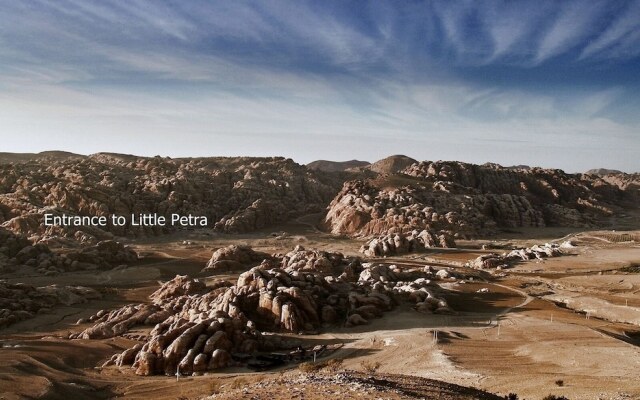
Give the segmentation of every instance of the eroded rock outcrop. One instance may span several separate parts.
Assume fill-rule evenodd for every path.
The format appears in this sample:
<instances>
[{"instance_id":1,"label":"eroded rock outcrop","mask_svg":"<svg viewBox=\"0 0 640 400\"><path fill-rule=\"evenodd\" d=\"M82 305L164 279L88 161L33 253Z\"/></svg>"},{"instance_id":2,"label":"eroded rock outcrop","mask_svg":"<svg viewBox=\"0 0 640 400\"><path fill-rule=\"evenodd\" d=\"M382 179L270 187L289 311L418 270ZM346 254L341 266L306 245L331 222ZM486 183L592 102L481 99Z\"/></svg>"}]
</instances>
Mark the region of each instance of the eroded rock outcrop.
<instances>
[{"instance_id":1,"label":"eroded rock outcrop","mask_svg":"<svg viewBox=\"0 0 640 400\"><path fill-rule=\"evenodd\" d=\"M434 282L438 279L436 271L430 268L402 268L380 264L362 264L358 258L345 257L341 254L305 249L300 246L285 255L263 260L261 264L241 274L235 284L219 280L205 287L202 282L180 275L166 283L151 296L152 303L134 304L110 311L102 311L91 318L94 325L77 334L72 334L71 338L103 338L124 334L137 325L155 326L142 344L113 357L109 363L132 366L139 375L163 374L175 374L178 369L184 374L199 373L225 367L233 362L233 354L278 349L278 336L262 335L262 332L315 332L325 326L338 324L350 326L364 324L390 310L400 301L410 301L419 312L452 312L439 294L444 291Z\"/></svg>"},{"instance_id":2,"label":"eroded rock outcrop","mask_svg":"<svg viewBox=\"0 0 640 400\"><path fill-rule=\"evenodd\" d=\"M9 283L0 279L0 329L20 321L32 318L37 314L47 312L55 307L72 305L86 302L93 299L98 299L102 296L96 291L87 287L75 286L64 286L54 285L38 287L22 283Z\"/></svg>"},{"instance_id":3,"label":"eroded rock outcrop","mask_svg":"<svg viewBox=\"0 0 640 400\"><path fill-rule=\"evenodd\" d=\"M130 248L118 242L109 240L100 242L95 245L64 252L54 252L44 243L33 244L26 238L0 227L0 272L15 272L22 268L33 268L36 272L46 275L56 275L63 272L86 270L104 270L128 265L135 262L138 258L137 253Z\"/></svg>"},{"instance_id":4,"label":"eroded rock outcrop","mask_svg":"<svg viewBox=\"0 0 640 400\"><path fill-rule=\"evenodd\" d=\"M148 297L154 302L152 303L160 305L164 302L172 298L180 296L188 295L200 294L208 290L205 283L196 279L192 279L185 275L177 275L175 278L162 284L161 287Z\"/></svg>"},{"instance_id":5,"label":"eroded rock outcrop","mask_svg":"<svg viewBox=\"0 0 640 400\"><path fill-rule=\"evenodd\" d=\"M607 217L620 208L637 208L637 188L631 175L623 177L569 174L559 170L536 168L506 168L494 164L476 165L458 162L424 162L413 164L391 175L369 180L348 181L331 203L323 223L324 229L333 233L360 236L384 235L415 230L445 231L457 237L473 237L494 233L498 230L521 227L566 226L582 227L596 225L602 217Z\"/></svg>"},{"instance_id":6,"label":"eroded rock outcrop","mask_svg":"<svg viewBox=\"0 0 640 400\"><path fill-rule=\"evenodd\" d=\"M468 264L472 268L479 269L508 268L518 262L551 257L555 257L563 255L563 249L573 248L574 246L570 244L561 244L561 245L545 243L544 245L536 245L528 248L516 249L502 254L492 253L480 256Z\"/></svg>"},{"instance_id":7,"label":"eroded rock outcrop","mask_svg":"<svg viewBox=\"0 0 640 400\"><path fill-rule=\"evenodd\" d=\"M211 258L207 263L203 271L222 271L245 270L261 262L262 260L271 258L271 256L265 253L253 250L250 246L242 245L231 245L218 249L213 253Z\"/></svg>"},{"instance_id":8,"label":"eroded rock outcrop","mask_svg":"<svg viewBox=\"0 0 640 400\"><path fill-rule=\"evenodd\" d=\"M419 232L416 229L406 234L404 233L394 233L371 239L360 248L360 252L369 257L397 255L412 252L418 252L432 247L449 248L455 247L455 242L452 236L445 232L437 234L428 230L423 230Z\"/></svg>"},{"instance_id":9,"label":"eroded rock outcrop","mask_svg":"<svg viewBox=\"0 0 640 400\"><path fill-rule=\"evenodd\" d=\"M338 178L320 171L312 171L286 158L226 158L222 157L183 159L149 158L114 154L101 153L78 159L38 159L16 164L0 164L0 223L16 233L33 236L35 242L58 237L95 243L117 236L151 236L170 231L174 227L124 225L101 228L48 226L42 224L43 213L87 216L128 215L142 213L153 213L168 217L173 214L206 216L210 227L229 233L249 232L305 214L322 210L341 184Z\"/></svg>"},{"instance_id":10,"label":"eroded rock outcrop","mask_svg":"<svg viewBox=\"0 0 640 400\"><path fill-rule=\"evenodd\" d=\"M107 240L96 243L96 245L82 248L80 250L69 252L65 257L72 262L70 265L72 268L88 264L97 266L98 269L109 269L115 266L128 265L138 261L138 254L132 249L119 242L111 240Z\"/></svg>"}]
</instances>

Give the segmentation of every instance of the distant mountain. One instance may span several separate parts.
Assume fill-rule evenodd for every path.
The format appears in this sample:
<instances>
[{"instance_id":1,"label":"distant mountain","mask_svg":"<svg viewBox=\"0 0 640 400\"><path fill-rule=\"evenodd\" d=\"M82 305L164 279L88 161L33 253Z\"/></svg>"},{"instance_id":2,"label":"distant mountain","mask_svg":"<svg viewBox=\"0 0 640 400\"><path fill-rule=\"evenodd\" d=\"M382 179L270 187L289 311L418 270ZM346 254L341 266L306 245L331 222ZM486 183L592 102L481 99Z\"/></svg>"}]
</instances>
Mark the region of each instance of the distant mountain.
<instances>
[{"instance_id":1,"label":"distant mountain","mask_svg":"<svg viewBox=\"0 0 640 400\"><path fill-rule=\"evenodd\" d=\"M305 165L310 169L314 170L318 170L326 172L339 172L349 170L349 169L365 167L371 165L369 162L365 161L353 160L340 162L323 160L318 160Z\"/></svg>"},{"instance_id":2,"label":"distant mountain","mask_svg":"<svg viewBox=\"0 0 640 400\"><path fill-rule=\"evenodd\" d=\"M18 153L0 152L0 164L13 163L20 163L35 160L42 160L59 161L69 159L79 159L86 158L86 156L64 151L46 151L38 153Z\"/></svg>"},{"instance_id":3,"label":"distant mountain","mask_svg":"<svg viewBox=\"0 0 640 400\"><path fill-rule=\"evenodd\" d=\"M419 161L403 155L393 155L378 161L374 163L369 167L372 171L380 173L389 174L396 173L404 169L413 164Z\"/></svg>"},{"instance_id":4,"label":"distant mountain","mask_svg":"<svg viewBox=\"0 0 640 400\"><path fill-rule=\"evenodd\" d=\"M601 168L597 168L599 169L591 169L587 171L586 170L586 174L600 175L617 174L623 174L623 172L618 170Z\"/></svg>"}]
</instances>

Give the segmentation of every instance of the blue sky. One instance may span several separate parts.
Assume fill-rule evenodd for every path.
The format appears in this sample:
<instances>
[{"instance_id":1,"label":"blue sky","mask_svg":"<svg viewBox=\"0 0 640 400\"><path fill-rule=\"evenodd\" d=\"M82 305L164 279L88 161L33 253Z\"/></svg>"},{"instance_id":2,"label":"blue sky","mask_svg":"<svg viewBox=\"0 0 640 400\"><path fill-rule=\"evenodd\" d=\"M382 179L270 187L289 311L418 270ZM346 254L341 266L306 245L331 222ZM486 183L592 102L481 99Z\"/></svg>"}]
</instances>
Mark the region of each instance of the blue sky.
<instances>
[{"instance_id":1,"label":"blue sky","mask_svg":"<svg viewBox=\"0 0 640 400\"><path fill-rule=\"evenodd\" d=\"M578 172L595 166L640 171L640 1L273 1L24 1L0 0L0 119L1 151L26 152L59 149L87 154L102 151L177 156L234 155L285 155L303 163L318 159L346 160L355 158L372 161L398 152L423 160L454 160L538 165Z\"/></svg>"}]
</instances>

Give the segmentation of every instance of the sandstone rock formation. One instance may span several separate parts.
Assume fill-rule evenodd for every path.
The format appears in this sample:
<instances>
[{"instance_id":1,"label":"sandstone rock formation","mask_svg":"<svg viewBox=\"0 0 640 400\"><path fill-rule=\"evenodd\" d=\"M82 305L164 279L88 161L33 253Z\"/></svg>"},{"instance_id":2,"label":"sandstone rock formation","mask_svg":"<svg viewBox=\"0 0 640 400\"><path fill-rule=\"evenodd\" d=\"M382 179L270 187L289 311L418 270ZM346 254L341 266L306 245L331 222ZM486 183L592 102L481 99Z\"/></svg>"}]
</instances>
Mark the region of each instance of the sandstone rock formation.
<instances>
[{"instance_id":1,"label":"sandstone rock formation","mask_svg":"<svg viewBox=\"0 0 640 400\"><path fill-rule=\"evenodd\" d=\"M45 313L58 306L69 306L74 304L83 303L93 299L98 299L102 296L96 291L89 288L78 286L63 286L53 285L41 287L36 287L31 285L20 283L12 284L0 279L0 329L8 326L14 323L34 317L37 313Z\"/></svg>"},{"instance_id":2,"label":"sandstone rock formation","mask_svg":"<svg viewBox=\"0 0 640 400\"><path fill-rule=\"evenodd\" d=\"M12 272L16 270L19 264L27 261L31 258L29 253L34 252L33 256L38 257L40 252L49 251L45 246L40 246L31 250L33 247L27 239L1 227L0 228L0 272ZM22 251L26 248L30 250ZM16 257L20 254L19 258Z\"/></svg>"},{"instance_id":3,"label":"sandstone rock formation","mask_svg":"<svg viewBox=\"0 0 640 400\"><path fill-rule=\"evenodd\" d=\"M612 185L622 190L626 197L630 197L636 205L640 203L640 173L629 174L619 173L615 173L609 174L600 177L604 183L601 183L602 186L607 184Z\"/></svg>"},{"instance_id":4,"label":"sandstone rock formation","mask_svg":"<svg viewBox=\"0 0 640 400\"><path fill-rule=\"evenodd\" d=\"M203 271L221 271L244 270L248 269L247 266L254 266L261 262L262 260L271 258L271 256L265 253L254 251L250 246L236 245L231 245L218 249L213 253L211 258L207 263Z\"/></svg>"},{"instance_id":5,"label":"sandstone rock formation","mask_svg":"<svg viewBox=\"0 0 640 400\"><path fill-rule=\"evenodd\" d=\"M541 259L549 257L555 257L563 255L562 249L572 248L576 247L569 243L564 243L560 245L546 243L543 245L536 245L529 248L517 249L502 254L492 253L480 256L468 264L469 267L477 269L508 268L514 264L521 261L527 261L533 259Z\"/></svg>"},{"instance_id":6,"label":"sandstone rock formation","mask_svg":"<svg viewBox=\"0 0 640 400\"><path fill-rule=\"evenodd\" d=\"M415 229L407 234L403 233L394 233L375 238L368 241L360 248L360 252L369 257L397 255L405 253L421 251L425 249L434 247L449 248L455 247L455 241L446 231L438 234L428 230L423 230L419 232Z\"/></svg>"},{"instance_id":7,"label":"sandstone rock formation","mask_svg":"<svg viewBox=\"0 0 640 400\"><path fill-rule=\"evenodd\" d=\"M494 233L498 230L521 227L564 226L591 226L621 207L637 209L638 187L632 175L621 177L567 174L559 170L535 168L505 168L494 164L476 165L458 162L416 162L395 174L374 179L349 181L344 184L342 189L330 204L322 227L335 234L368 236L419 230L445 231L457 237L473 237Z\"/></svg>"},{"instance_id":8,"label":"sandstone rock formation","mask_svg":"<svg viewBox=\"0 0 640 400\"><path fill-rule=\"evenodd\" d=\"M192 279L185 275L186 276L177 275L175 278L161 285L162 286L148 297L154 302L152 303L159 305L166 301L179 296L199 294L206 292L207 288L204 282Z\"/></svg>"},{"instance_id":9,"label":"sandstone rock formation","mask_svg":"<svg viewBox=\"0 0 640 400\"><path fill-rule=\"evenodd\" d=\"M24 237L0 227L0 273L16 272L20 267L30 267L40 274L53 275L68 271L108 269L133 263L138 259L137 254L132 249L114 241L102 241L93 246L85 247L80 249L56 253L43 243L33 244Z\"/></svg>"},{"instance_id":10,"label":"sandstone rock formation","mask_svg":"<svg viewBox=\"0 0 640 400\"><path fill-rule=\"evenodd\" d=\"M151 213L167 216L173 214L206 216L210 226L220 231L231 233L249 232L308 213L321 211L338 189L342 181L319 171L313 171L284 158L198 158L190 159L150 158L100 153L80 159L75 158L47 160L40 159L14 164L0 164L0 224L18 233L34 237L35 241L53 237L64 237L76 240L78 234L94 242L116 236L144 236L157 235L174 229L170 227L124 225L101 228L87 227L75 228L42 225L43 213L93 216L123 215L128 217L132 214Z\"/></svg>"},{"instance_id":11,"label":"sandstone rock formation","mask_svg":"<svg viewBox=\"0 0 640 400\"><path fill-rule=\"evenodd\" d=\"M104 153L83 157L63 156L26 158L14 164L0 164L0 224L6 228L29 237L34 243L43 242L53 245L62 239L92 244L119 236L143 236L158 235L178 228L167 226L138 226L128 223L124 226L80 227L43 226L44 213L86 216L129 215L147 213L167 216L173 214L206 216L210 228L227 233L249 232L307 214L322 211L333 198L324 224L327 230L338 234L361 235L385 235L391 229L405 231L429 229L467 237L523 226L584 226L597 224L600 217L609 215L620 207L637 208L640 197L638 174L578 175L550 169L510 167L505 168L494 164L476 165L458 162L418 162L406 156L392 156L361 169L361 173L326 172L305 167L283 158L228 158L220 157L187 159L151 158ZM371 178L368 182L344 181L355 177Z\"/></svg>"},{"instance_id":12,"label":"sandstone rock formation","mask_svg":"<svg viewBox=\"0 0 640 400\"><path fill-rule=\"evenodd\" d=\"M99 269L110 269L115 266L126 265L136 262L138 259L137 253L129 247L119 242L111 240L107 240L96 243L96 245L82 248L79 250L70 252L66 254L66 259L70 261L69 267L75 269L80 268L84 265L86 269L92 269L91 265L95 265Z\"/></svg>"},{"instance_id":13,"label":"sandstone rock formation","mask_svg":"<svg viewBox=\"0 0 640 400\"><path fill-rule=\"evenodd\" d=\"M353 266L359 263L359 259L349 259L344 257L342 253L311 250L306 250L303 246L297 245L294 250L286 254L282 258L281 266L286 272L301 271L313 271L329 275L342 273L347 264L351 265L351 268L358 268Z\"/></svg>"},{"instance_id":14,"label":"sandstone rock formation","mask_svg":"<svg viewBox=\"0 0 640 400\"><path fill-rule=\"evenodd\" d=\"M141 375L162 374L174 375L177 369L186 374L199 373L225 367L231 363L235 353L253 353L260 349L273 350L279 347L278 338L261 332L315 332L323 326L344 324L348 326L363 324L391 309L400 301L409 301L422 313L452 312L440 295L443 291L435 282L438 273L432 268L402 268L380 264L361 264L359 259L345 257L341 254L299 248L282 256L264 260L261 264L241 274L236 283L217 281L206 287L203 283L184 276L178 276L165 284L150 296L152 303L132 304L116 310L99 312L90 319L94 325L70 337L88 339L110 337L123 334L137 325L155 326L144 343L113 357L110 362L120 365L130 365Z\"/></svg>"}]
</instances>

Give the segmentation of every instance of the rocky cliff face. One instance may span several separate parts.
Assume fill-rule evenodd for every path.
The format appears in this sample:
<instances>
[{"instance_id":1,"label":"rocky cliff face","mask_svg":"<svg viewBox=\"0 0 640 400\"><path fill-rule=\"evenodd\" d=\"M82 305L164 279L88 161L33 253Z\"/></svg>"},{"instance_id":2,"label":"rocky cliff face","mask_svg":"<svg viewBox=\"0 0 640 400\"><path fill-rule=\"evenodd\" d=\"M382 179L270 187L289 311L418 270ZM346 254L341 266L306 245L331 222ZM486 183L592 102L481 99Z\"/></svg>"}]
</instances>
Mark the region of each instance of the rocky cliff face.
<instances>
[{"instance_id":1,"label":"rocky cliff face","mask_svg":"<svg viewBox=\"0 0 640 400\"><path fill-rule=\"evenodd\" d=\"M602 182L600 185L604 185L609 184L614 186L625 192L626 196L631 198L634 203L640 203L640 173L629 174L621 173L610 173L600 177Z\"/></svg>"},{"instance_id":2,"label":"rocky cliff face","mask_svg":"<svg viewBox=\"0 0 640 400\"><path fill-rule=\"evenodd\" d=\"M588 226L596 224L598 218L609 215L621 207L637 207L637 180L628 174L623 177L567 174L559 170L535 168L505 168L492 164L478 165L446 161L414 163L396 174L377 179L346 182L340 192L330 204L324 223L325 229L336 234L360 235L367 236L426 229L434 231L444 231L464 237L492 233L501 228L556 226Z\"/></svg>"},{"instance_id":3,"label":"rocky cliff face","mask_svg":"<svg viewBox=\"0 0 640 400\"><path fill-rule=\"evenodd\" d=\"M167 216L173 214L207 216L210 226L222 232L237 233L252 231L307 213L321 211L342 184L325 173L312 171L285 158L207 158L185 159L153 158L108 154L96 154L83 159L37 160L16 164L0 164L0 224L16 232L28 235L36 235L41 239L51 236L64 237L95 242L116 235L144 236L160 234L169 229L160 227L122 226L110 226L104 229L88 228L81 229L60 227L44 227L41 220L44 213L98 216L113 214L128 216L133 213L154 213Z\"/></svg>"}]
</instances>

